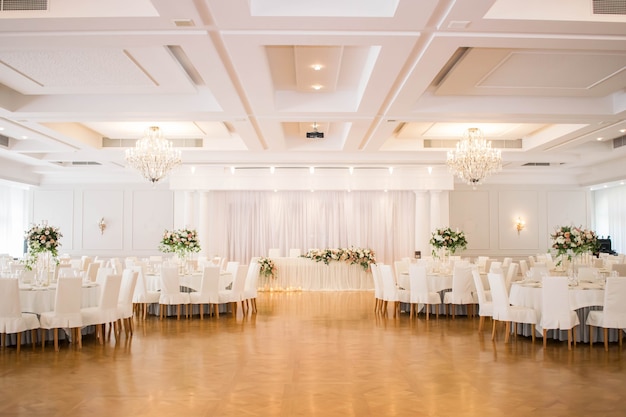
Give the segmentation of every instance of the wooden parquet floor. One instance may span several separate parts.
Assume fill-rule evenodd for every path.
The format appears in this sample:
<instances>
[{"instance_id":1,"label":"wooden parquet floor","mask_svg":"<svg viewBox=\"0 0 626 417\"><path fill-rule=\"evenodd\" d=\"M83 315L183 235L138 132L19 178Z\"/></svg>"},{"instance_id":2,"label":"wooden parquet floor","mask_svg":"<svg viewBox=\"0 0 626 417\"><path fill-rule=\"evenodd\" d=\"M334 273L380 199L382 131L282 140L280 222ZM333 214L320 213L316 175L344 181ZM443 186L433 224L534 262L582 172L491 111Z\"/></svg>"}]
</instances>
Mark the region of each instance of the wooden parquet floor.
<instances>
[{"instance_id":1,"label":"wooden parquet floor","mask_svg":"<svg viewBox=\"0 0 626 417\"><path fill-rule=\"evenodd\" d=\"M409 319L408 315L380 317L374 314L372 292L260 293L258 315L221 315L217 318L183 320L150 318L136 324L135 337L99 346L92 337L85 337L82 352L65 343L57 354L49 343L44 350L25 346L19 356L11 346L0 352L0 417L26 416L171 416L362 416L626 416L626 384L625 355L614 342L606 353L602 346L579 345L569 352L565 343L550 342L544 352L540 339L533 345L529 338L520 337L505 346L502 336L493 344L489 333L477 334L478 320L465 318Z\"/></svg>"}]
</instances>

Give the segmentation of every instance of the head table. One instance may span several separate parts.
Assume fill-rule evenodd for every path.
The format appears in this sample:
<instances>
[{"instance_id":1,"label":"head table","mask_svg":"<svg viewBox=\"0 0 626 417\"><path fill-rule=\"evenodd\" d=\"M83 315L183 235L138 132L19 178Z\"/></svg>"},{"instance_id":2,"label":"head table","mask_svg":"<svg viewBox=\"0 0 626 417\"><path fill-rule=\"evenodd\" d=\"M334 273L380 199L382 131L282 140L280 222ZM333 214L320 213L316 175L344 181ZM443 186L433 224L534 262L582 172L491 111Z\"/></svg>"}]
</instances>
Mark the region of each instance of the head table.
<instances>
[{"instance_id":1,"label":"head table","mask_svg":"<svg viewBox=\"0 0 626 417\"><path fill-rule=\"evenodd\" d=\"M361 266L340 261L332 261L327 264L303 257L276 257L271 259L276 267L276 277L260 277L258 284L260 289L296 290L311 291L371 290L375 289L370 268L366 270Z\"/></svg>"}]
</instances>

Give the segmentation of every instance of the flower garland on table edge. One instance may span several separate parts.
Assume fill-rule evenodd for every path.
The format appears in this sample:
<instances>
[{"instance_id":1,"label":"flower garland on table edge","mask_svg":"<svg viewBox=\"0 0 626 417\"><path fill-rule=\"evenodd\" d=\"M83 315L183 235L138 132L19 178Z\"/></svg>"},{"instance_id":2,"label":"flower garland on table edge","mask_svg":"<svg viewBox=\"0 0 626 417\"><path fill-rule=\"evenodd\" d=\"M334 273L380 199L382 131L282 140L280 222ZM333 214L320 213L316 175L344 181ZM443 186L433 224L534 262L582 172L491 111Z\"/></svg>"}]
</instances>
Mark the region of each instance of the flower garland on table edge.
<instances>
[{"instance_id":1,"label":"flower garland on table edge","mask_svg":"<svg viewBox=\"0 0 626 417\"><path fill-rule=\"evenodd\" d=\"M321 250L317 249L311 249L305 254L301 255L301 257L311 259L317 262L323 262L327 265L332 261L342 261L352 265L357 264L367 271L370 267L371 264L376 263L375 254L373 250L366 248L341 248L339 249L325 249Z\"/></svg>"},{"instance_id":2,"label":"flower garland on table edge","mask_svg":"<svg viewBox=\"0 0 626 417\"><path fill-rule=\"evenodd\" d=\"M270 258L265 257L263 258L259 258L258 263L260 265L259 274L264 277L268 277L273 279L277 279L277 269L274 263Z\"/></svg>"},{"instance_id":3,"label":"flower garland on table edge","mask_svg":"<svg viewBox=\"0 0 626 417\"><path fill-rule=\"evenodd\" d=\"M63 236L60 232L58 227L50 226L43 224L41 225L33 225L25 234L25 239L27 242L28 250L28 254L23 262L27 270L31 270L37 263L40 254L47 252L49 252L56 264L58 261L58 247L61 246L59 241Z\"/></svg>"},{"instance_id":4,"label":"flower garland on table edge","mask_svg":"<svg viewBox=\"0 0 626 417\"><path fill-rule=\"evenodd\" d=\"M175 253L179 258L183 258L190 253L197 253L201 251L201 247L199 243L197 230L184 228L170 231L166 230L164 233L159 245L159 250L164 253Z\"/></svg>"},{"instance_id":5,"label":"flower garland on table edge","mask_svg":"<svg viewBox=\"0 0 626 417\"><path fill-rule=\"evenodd\" d=\"M458 230L454 231L449 227L445 228L437 228L432 234L429 243L433 247L432 254L436 258L438 255L437 250L442 249L447 249L453 255L458 249L466 249L468 244L464 232Z\"/></svg>"},{"instance_id":6,"label":"flower garland on table edge","mask_svg":"<svg viewBox=\"0 0 626 417\"><path fill-rule=\"evenodd\" d=\"M556 265L557 266L561 265L564 255L567 255L567 259L571 261L573 255L579 255L588 252L596 252L599 248L599 244L596 233L589 229L585 229L581 227L567 226L557 226L554 233L550 235L552 242L552 249L556 249L556 255L560 258Z\"/></svg>"}]
</instances>

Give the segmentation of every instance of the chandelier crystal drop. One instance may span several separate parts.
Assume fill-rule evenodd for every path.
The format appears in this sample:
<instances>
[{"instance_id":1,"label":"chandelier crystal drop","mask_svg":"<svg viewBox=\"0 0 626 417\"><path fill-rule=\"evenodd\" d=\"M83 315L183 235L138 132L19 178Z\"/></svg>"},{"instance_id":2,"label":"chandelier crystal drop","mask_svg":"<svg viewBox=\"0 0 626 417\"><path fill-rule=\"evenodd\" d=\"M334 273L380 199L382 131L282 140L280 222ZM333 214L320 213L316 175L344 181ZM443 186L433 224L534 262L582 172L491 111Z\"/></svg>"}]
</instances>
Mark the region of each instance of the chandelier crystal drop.
<instances>
[{"instance_id":1,"label":"chandelier crystal drop","mask_svg":"<svg viewBox=\"0 0 626 417\"><path fill-rule=\"evenodd\" d=\"M172 147L172 142L163 138L160 128L155 126L150 126L146 131L145 136L136 142L135 148L127 149L125 155L125 159L131 166L139 171L146 179L154 184L165 177L173 168L181 164L181 151Z\"/></svg>"},{"instance_id":2,"label":"chandelier crystal drop","mask_svg":"<svg viewBox=\"0 0 626 417\"><path fill-rule=\"evenodd\" d=\"M491 148L491 142L484 139L481 129L475 128L469 128L465 133L463 139L458 142L455 150L448 151L447 156L447 164L452 173L474 188L482 183L485 178L491 174L501 170L502 166L501 150Z\"/></svg>"}]
</instances>

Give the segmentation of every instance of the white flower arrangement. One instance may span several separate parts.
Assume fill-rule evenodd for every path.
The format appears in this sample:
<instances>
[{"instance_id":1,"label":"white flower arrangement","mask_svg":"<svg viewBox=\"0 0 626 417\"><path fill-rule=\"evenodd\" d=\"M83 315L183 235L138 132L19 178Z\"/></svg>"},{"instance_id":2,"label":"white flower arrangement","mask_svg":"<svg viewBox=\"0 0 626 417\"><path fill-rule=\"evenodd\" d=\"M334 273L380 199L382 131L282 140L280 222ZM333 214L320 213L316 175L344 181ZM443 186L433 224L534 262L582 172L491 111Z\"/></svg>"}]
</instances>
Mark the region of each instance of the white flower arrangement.
<instances>
[{"instance_id":1,"label":"white flower arrangement","mask_svg":"<svg viewBox=\"0 0 626 417\"><path fill-rule=\"evenodd\" d=\"M58 247L61 246L59 239L64 236L60 232L58 227L50 226L46 224L34 225L25 233L25 240L27 241L28 251L28 256L25 258L24 263L26 269L31 270L37 263L39 256L43 253L48 252L55 260L58 256Z\"/></svg>"},{"instance_id":2,"label":"white flower arrangement","mask_svg":"<svg viewBox=\"0 0 626 417\"><path fill-rule=\"evenodd\" d=\"M376 263L375 254L373 250L366 248L340 248L338 249L312 249L301 256L305 258L311 259L317 262L323 262L327 265L332 261L342 261L351 264L357 264L367 271L372 263Z\"/></svg>"}]
</instances>

